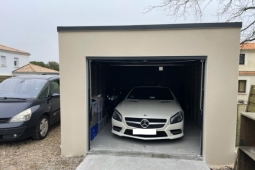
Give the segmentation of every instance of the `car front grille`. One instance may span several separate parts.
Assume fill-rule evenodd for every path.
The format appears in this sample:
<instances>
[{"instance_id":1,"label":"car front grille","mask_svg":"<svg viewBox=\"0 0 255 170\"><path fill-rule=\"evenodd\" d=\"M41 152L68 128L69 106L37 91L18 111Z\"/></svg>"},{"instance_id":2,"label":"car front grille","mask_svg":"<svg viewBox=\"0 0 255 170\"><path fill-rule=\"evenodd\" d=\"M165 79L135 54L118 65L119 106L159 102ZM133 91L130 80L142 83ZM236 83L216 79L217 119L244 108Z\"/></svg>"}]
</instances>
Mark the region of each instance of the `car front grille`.
<instances>
[{"instance_id":1,"label":"car front grille","mask_svg":"<svg viewBox=\"0 0 255 170\"><path fill-rule=\"evenodd\" d=\"M155 135L133 135L133 130L131 129L126 129L124 133L124 134L132 136L142 137L146 138L161 137L167 137L167 133L166 135L165 131L157 131L157 134Z\"/></svg>"},{"instance_id":2,"label":"car front grille","mask_svg":"<svg viewBox=\"0 0 255 170\"><path fill-rule=\"evenodd\" d=\"M9 119L10 118L1 118L0 120L0 124L4 123L8 123Z\"/></svg>"},{"instance_id":3,"label":"car front grille","mask_svg":"<svg viewBox=\"0 0 255 170\"><path fill-rule=\"evenodd\" d=\"M151 129L162 128L164 127L167 120L166 119L162 119L148 118L132 118L126 117L125 120L127 125L131 127L140 128L144 128L141 126L141 122L143 119L147 119L149 122L149 127L148 125L147 129Z\"/></svg>"}]
</instances>

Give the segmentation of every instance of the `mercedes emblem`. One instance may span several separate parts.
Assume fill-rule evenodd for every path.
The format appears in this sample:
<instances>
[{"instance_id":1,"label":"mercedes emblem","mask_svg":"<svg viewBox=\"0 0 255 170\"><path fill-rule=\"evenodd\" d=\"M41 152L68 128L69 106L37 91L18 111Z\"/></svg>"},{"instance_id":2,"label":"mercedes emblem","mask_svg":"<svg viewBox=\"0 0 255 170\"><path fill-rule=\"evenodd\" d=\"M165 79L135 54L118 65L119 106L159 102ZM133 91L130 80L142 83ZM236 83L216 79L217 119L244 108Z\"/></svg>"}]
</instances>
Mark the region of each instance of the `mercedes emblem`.
<instances>
[{"instance_id":1,"label":"mercedes emblem","mask_svg":"<svg viewBox=\"0 0 255 170\"><path fill-rule=\"evenodd\" d=\"M149 121L146 119L142 119L140 124L141 124L142 129L143 128L147 128L149 125Z\"/></svg>"}]
</instances>

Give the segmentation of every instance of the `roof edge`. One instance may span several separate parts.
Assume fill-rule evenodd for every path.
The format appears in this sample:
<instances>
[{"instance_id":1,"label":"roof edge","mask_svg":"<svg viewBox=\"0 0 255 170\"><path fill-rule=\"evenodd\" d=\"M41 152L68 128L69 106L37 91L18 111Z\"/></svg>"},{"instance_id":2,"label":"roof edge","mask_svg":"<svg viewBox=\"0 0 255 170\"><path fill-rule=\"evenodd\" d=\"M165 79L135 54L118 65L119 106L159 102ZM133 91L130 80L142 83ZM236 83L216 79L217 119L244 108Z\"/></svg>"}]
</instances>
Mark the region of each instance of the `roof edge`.
<instances>
[{"instance_id":1,"label":"roof edge","mask_svg":"<svg viewBox=\"0 0 255 170\"><path fill-rule=\"evenodd\" d=\"M255 49L241 49L240 47L240 51L254 51Z\"/></svg>"},{"instance_id":2,"label":"roof edge","mask_svg":"<svg viewBox=\"0 0 255 170\"><path fill-rule=\"evenodd\" d=\"M59 72L16 72L12 71L13 74L34 74L41 75L39 74L53 75L59 75Z\"/></svg>"},{"instance_id":3,"label":"roof edge","mask_svg":"<svg viewBox=\"0 0 255 170\"><path fill-rule=\"evenodd\" d=\"M0 49L0 51L6 52L10 53L23 55L28 56L32 55L31 54L26 52L19 52L6 50Z\"/></svg>"},{"instance_id":4,"label":"roof edge","mask_svg":"<svg viewBox=\"0 0 255 170\"><path fill-rule=\"evenodd\" d=\"M40 66L30 63L29 63L25 65L23 65L23 66L16 69L11 72L16 74L17 73L58 73L59 75L59 71L53 69ZM33 72L22 72L24 71L20 72L16 72L19 70L25 67L28 66L32 69ZM55 72L41 71L37 71L31 66L35 66L43 68L49 70L53 71Z\"/></svg>"},{"instance_id":5,"label":"roof edge","mask_svg":"<svg viewBox=\"0 0 255 170\"><path fill-rule=\"evenodd\" d=\"M242 26L242 22L226 22L222 23L195 23L175 24L170 24L150 25L126 25L106 26L58 26L57 29L58 32L65 31L103 31L108 30L106 31L123 30L149 30L168 29L187 29L206 28L241 28Z\"/></svg>"},{"instance_id":6,"label":"roof edge","mask_svg":"<svg viewBox=\"0 0 255 170\"><path fill-rule=\"evenodd\" d=\"M20 69L30 64L25 64L27 65L24 65L12 71L12 73L15 72Z\"/></svg>"}]
</instances>

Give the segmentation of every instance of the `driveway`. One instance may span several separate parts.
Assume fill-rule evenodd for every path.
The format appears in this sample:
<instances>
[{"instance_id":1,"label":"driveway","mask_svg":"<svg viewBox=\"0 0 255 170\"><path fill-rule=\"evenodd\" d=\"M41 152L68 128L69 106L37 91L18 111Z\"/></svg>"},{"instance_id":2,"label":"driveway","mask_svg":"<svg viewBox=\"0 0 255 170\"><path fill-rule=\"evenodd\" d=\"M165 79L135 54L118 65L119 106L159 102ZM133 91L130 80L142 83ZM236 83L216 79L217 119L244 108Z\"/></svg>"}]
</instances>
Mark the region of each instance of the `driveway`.
<instances>
[{"instance_id":1,"label":"driveway","mask_svg":"<svg viewBox=\"0 0 255 170\"><path fill-rule=\"evenodd\" d=\"M145 157L139 156L141 157L123 156L111 155L107 155L101 154L103 155L88 155L84 160L77 168L76 170L99 170L97 169L106 170L139 170L143 169L150 170L200 170L209 170L209 168L205 162L204 161L192 160L173 159L165 158L167 159L161 158L151 158Z\"/></svg>"},{"instance_id":2,"label":"driveway","mask_svg":"<svg viewBox=\"0 0 255 170\"><path fill-rule=\"evenodd\" d=\"M43 140L32 140L31 138L13 142L0 142L0 170L58 170L73 170L81 163L84 158L83 156L69 157L61 157L60 140L60 124L58 123L51 128L47 137Z\"/></svg>"}]
</instances>

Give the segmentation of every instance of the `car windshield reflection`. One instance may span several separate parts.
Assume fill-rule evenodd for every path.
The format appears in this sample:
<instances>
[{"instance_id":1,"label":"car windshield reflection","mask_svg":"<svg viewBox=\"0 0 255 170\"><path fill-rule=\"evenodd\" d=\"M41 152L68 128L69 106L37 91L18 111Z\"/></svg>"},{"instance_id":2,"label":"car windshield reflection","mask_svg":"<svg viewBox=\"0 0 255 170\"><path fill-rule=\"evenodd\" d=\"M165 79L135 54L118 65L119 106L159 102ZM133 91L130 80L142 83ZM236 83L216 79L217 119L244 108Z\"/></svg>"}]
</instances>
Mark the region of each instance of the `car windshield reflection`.
<instances>
[{"instance_id":1,"label":"car windshield reflection","mask_svg":"<svg viewBox=\"0 0 255 170\"><path fill-rule=\"evenodd\" d=\"M8 79L4 81L0 84L0 97L3 98L36 98L39 94L47 82L46 80L40 79L32 79L20 78L16 78L14 79Z\"/></svg>"}]
</instances>

